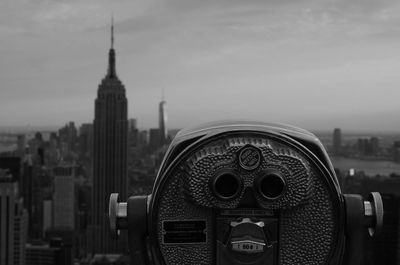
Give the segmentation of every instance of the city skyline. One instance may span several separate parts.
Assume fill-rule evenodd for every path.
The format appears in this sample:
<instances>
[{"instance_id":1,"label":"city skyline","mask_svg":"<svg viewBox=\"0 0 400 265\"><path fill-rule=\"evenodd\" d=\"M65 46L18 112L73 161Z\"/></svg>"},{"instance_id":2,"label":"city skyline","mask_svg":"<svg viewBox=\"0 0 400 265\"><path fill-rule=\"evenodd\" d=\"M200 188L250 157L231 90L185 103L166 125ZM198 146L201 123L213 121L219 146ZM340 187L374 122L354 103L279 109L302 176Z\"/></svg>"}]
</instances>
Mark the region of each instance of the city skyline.
<instances>
[{"instance_id":1,"label":"city skyline","mask_svg":"<svg viewBox=\"0 0 400 265\"><path fill-rule=\"evenodd\" d=\"M398 119L400 108L397 103L400 80L400 53L396 50L400 43L398 31L400 5L393 0L374 2L305 0L294 3L287 1L198 1L157 0L113 3L107 1L42 1L36 2L22 1L0 3L4 14L0 29L2 63L0 69L2 88L0 103L0 124L10 126L20 125L59 126L72 119L78 124L90 122L94 112L91 101L95 94L95 82L102 77L105 60L100 55L108 49L107 30L112 9L116 22L119 73L127 89L129 117L138 118L138 128L157 127L157 106L162 88L166 91L170 128L181 128L215 120L235 118L287 123L306 128L330 130L337 127L349 130L400 130Z\"/></svg>"},{"instance_id":2,"label":"city skyline","mask_svg":"<svg viewBox=\"0 0 400 265\"><path fill-rule=\"evenodd\" d=\"M166 263L245 263L249 261L273 263L324 262L372 264L397 264L400 259L400 163L400 74L400 3L393 0L202 0L68 0L16 0L0 2L0 56L0 243L0 265L62 265ZM225 127L181 132L177 130L224 120L249 123L244 128L231 123ZM276 124L265 128L251 122L286 123L308 130L313 134ZM362 219L371 236L372 228L376 238L361 238L360 226L353 225Z\"/></svg>"}]
</instances>

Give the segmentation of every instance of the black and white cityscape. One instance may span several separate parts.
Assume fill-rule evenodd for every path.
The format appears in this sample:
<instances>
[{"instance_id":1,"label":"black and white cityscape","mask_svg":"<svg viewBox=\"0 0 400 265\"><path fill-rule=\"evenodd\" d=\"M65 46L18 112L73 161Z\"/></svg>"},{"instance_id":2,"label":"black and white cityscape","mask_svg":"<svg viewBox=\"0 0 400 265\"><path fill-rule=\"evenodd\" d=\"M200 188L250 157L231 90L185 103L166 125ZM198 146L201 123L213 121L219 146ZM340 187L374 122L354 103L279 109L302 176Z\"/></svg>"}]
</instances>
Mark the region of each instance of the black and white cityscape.
<instances>
[{"instance_id":1,"label":"black and white cityscape","mask_svg":"<svg viewBox=\"0 0 400 265\"><path fill-rule=\"evenodd\" d=\"M15 80L37 78L41 59L20 42L29 32L28 20L22 27L21 16L14 8L34 3L0 4L14 18L9 29L1 23L0 32L17 43L16 51L24 50L28 55L21 72L9 78L0 73L1 90L0 105L0 265L48 265L131 264L126 238L111 239L108 220L109 195L117 191L123 201L133 195L151 194L155 178L168 147L180 129L197 124L218 119L249 119L290 123L308 130L317 136L329 154L343 193L367 195L373 191L381 192L385 213L382 234L375 238L364 237L363 265L400 264L400 109L398 104L400 81L400 35L398 31L400 5L392 1L313 1L309 0L292 3L288 1L238 1L194 2L158 0L150 4L138 0L136 11L126 0L116 5L105 1L81 3L58 1L38 1L43 10L33 11L38 22L29 27L43 27L46 33L34 33L38 45L50 34L48 27L58 28L76 18L80 20L69 25L71 32L83 22L85 29L78 34L81 39L88 32L87 51L79 50L74 43L61 43L60 60L65 60L64 66L57 74L39 77L44 87L54 85L59 77L64 92L71 83L71 94L76 93L76 98L71 99L68 93L56 95L46 88L23 92L36 87L18 88ZM74 87L93 63L103 70L104 77L94 78L90 72L90 88L79 94ZM73 63L68 57L74 53L93 61L72 71ZM104 20L99 26L88 22L83 7L92 10L95 21ZM23 56L14 61L0 63L0 70L12 67L25 60ZM0 50L2 57L11 59L7 53L13 49L8 42ZM131 33L143 39L130 48ZM94 55L90 49L99 43L104 52ZM132 53L140 58L137 66L131 68ZM54 58L57 44L54 39L49 52ZM136 75L141 82L130 81L128 86L123 80L134 80ZM240 91L236 90L237 86L250 86ZM13 105L14 98L24 99ZM141 53L151 53L147 60ZM60 97L53 101L48 94ZM47 52L39 49L37 54L42 55ZM43 106L39 105L43 92ZM89 33L94 28L98 35ZM102 39L92 39L103 34ZM265 59L269 61L262 70ZM49 83L43 79L55 79Z\"/></svg>"}]
</instances>

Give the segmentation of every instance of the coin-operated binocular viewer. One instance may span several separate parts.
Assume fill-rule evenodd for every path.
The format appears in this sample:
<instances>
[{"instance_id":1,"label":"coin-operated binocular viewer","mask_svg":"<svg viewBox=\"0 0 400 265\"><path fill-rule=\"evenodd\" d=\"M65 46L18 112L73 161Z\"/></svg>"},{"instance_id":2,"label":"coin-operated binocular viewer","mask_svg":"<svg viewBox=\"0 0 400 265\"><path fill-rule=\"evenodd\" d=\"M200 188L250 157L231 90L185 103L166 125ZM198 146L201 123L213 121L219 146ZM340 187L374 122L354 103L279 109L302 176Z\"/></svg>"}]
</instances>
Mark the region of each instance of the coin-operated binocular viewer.
<instances>
[{"instance_id":1,"label":"coin-operated binocular viewer","mask_svg":"<svg viewBox=\"0 0 400 265\"><path fill-rule=\"evenodd\" d=\"M358 195L342 194L331 162L319 140L311 133L301 129L277 124L239 123L209 125L195 129L181 131L172 142L161 166L151 195L130 197L127 202L119 202L117 194L111 194L109 213L111 231L116 237L121 229L127 229L132 264L143 265L186 265L202 264L209 265L246 265L339 264L358 265L363 254L363 239L367 229L372 237L382 228L383 206L379 193L372 193L365 199Z\"/></svg>"}]
</instances>

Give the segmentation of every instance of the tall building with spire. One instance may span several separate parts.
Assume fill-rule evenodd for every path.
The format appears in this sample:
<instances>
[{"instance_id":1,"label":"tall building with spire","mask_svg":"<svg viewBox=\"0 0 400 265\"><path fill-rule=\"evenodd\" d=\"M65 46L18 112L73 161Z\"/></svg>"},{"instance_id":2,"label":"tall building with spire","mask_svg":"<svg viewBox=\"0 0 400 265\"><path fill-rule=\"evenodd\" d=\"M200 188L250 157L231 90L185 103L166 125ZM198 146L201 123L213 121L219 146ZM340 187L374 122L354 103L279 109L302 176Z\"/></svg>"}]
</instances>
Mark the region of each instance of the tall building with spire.
<instances>
[{"instance_id":1,"label":"tall building with spire","mask_svg":"<svg viewBox=\"0 0 400 265\"><path fill-rule=\"evenodd\" d=\"M161 144L165 144L167 140L168 135L167 122L166 102L164 99L164 95L162 95L162 99L160 103L159 104L159 128L160 140Z\"/></svg>"},{"instance_id":2,"label":"tall building with spire","mask_svg":"<svg viewBox=\"0 0 400 265\"><path fill-rule=\"evenodd\" d=\"M126 198L127 176L127 135L128 131L127 108L127 99L125 95L125 87L119 79L116 72L116 57L114 47L114 26L112 20L111 27L111 46L108 57L108 72L99 85L95 102L95 115L93 125L93 199L92 208L93 206L92 226L92 253L114 253L122 251L118 246L118 242L110 238L108 223L108 203L110 194L115 192L120 194L121 198Z\"/></svg>"}]
</instances>

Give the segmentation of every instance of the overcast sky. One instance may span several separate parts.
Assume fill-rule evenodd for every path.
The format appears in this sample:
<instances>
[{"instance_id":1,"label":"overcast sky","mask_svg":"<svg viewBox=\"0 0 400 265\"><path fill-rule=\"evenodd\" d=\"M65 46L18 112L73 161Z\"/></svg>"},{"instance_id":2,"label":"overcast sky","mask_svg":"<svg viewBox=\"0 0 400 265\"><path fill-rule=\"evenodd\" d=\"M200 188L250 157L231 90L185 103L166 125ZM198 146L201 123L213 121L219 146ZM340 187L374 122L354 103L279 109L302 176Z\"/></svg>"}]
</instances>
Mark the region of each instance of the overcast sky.
<instances>
[{"instance_id":1,"label":"overcast sky","mask_svg":"<svg viewBox=\"0 0 400 265\"><path fill-rule=\"evenodd\" d=\"M110 44L110 20L113 12L115 21L115 45L117 56L117 73L126 88L129 105L129 118L138 118L138 125L143 128L156 127L158 103L164 88L170 128L179 128L213 120L236 118L289 123L309 129L332 129L337 126L345 129L400 130L400 1L396 0L262 0L258 1L248 0L72 0L68 1L32 0L2 0L0 4L0 125L61 125L71 120L77 123L92 122L97 88L107 69L107 55Z\"/></svg>"}]
</instances>

